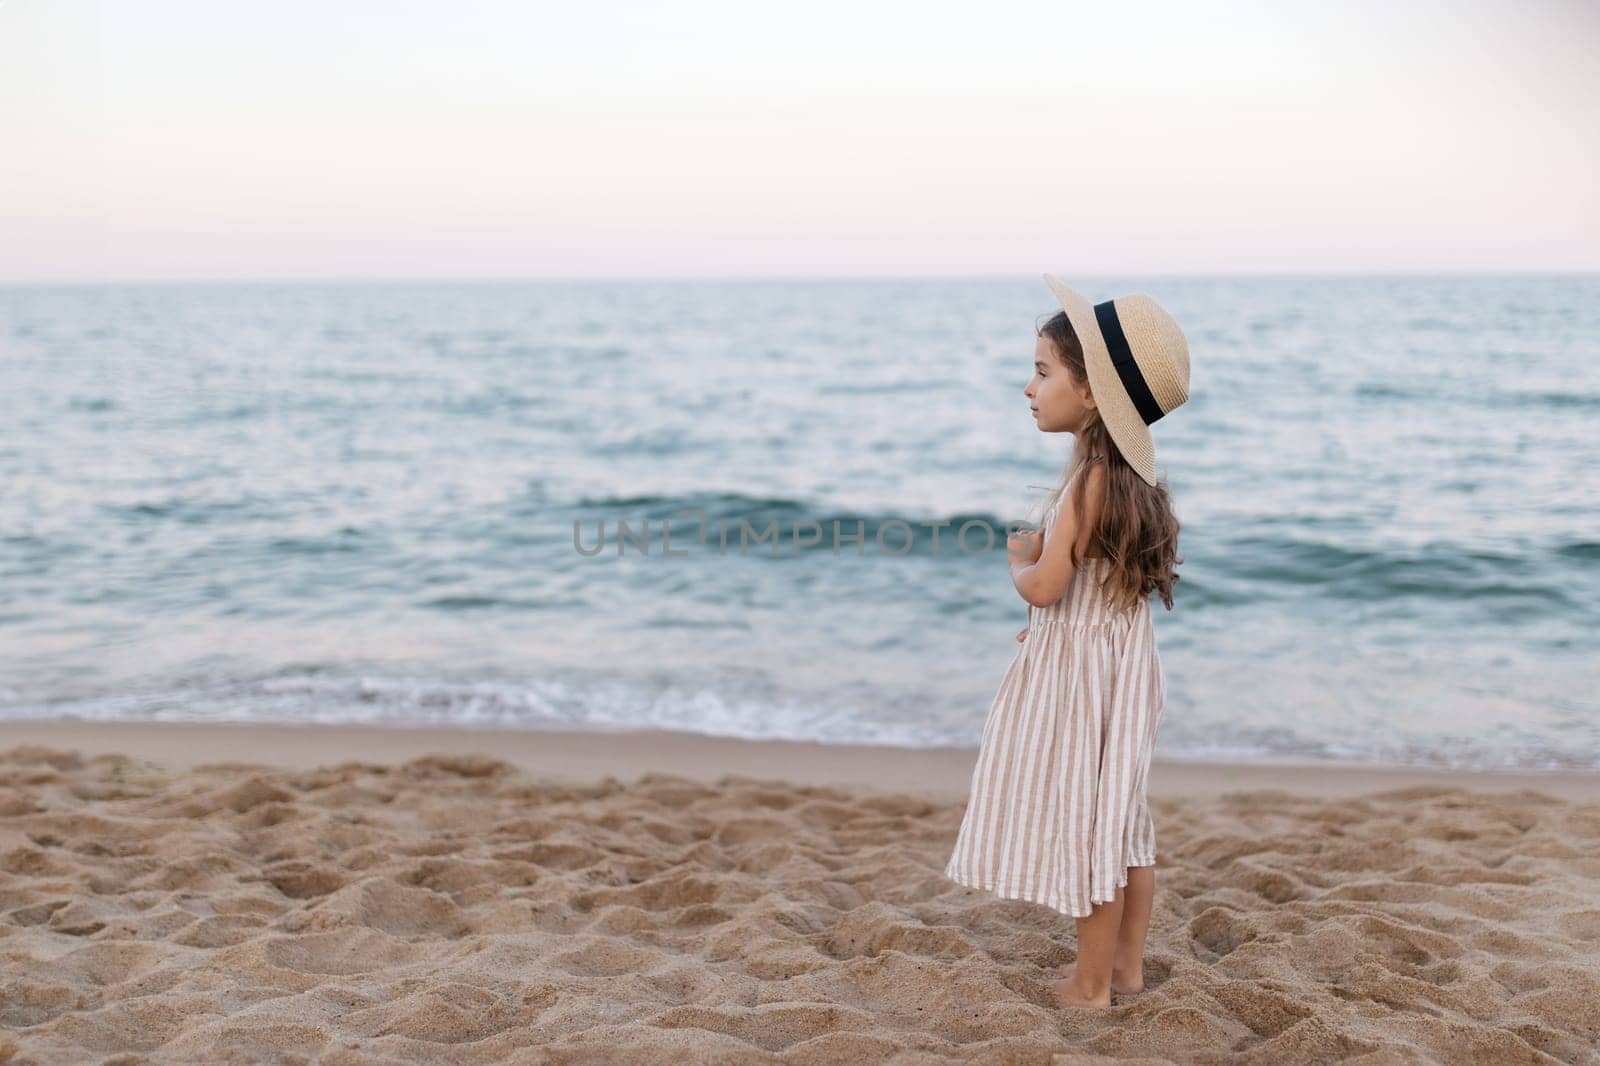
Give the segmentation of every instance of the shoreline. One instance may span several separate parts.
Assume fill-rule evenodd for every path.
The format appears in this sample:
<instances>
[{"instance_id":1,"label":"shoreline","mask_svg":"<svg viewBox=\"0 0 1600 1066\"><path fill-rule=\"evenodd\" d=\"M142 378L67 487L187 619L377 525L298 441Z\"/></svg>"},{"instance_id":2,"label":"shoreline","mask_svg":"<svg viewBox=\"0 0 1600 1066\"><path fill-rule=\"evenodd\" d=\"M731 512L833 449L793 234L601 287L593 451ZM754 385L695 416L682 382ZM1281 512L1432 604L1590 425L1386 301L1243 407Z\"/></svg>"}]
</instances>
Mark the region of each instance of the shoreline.
<instances>
[{"instance_id":1,"label":"shoreline","mask_svg":"<svg viewBox=\"0 0 1600 1066\"><path fill-rule=\"evenodd\" d=\"M723 737L658 730L601 731L487 727L167 722L108 722L31 718L0 723L0 750L28 744L75 750L87 756L119 754L179 769L220 762L258 763L301 769L350 761L394 763L430 754L481 754L503 759L532 776L575 784L609 776L630 783L646 773L666 773L709 784L727 775L788 780L798 784L912 793L945 800L965 799L978 748L920 748ZM1400 788L1447 787L1496 792L1530 790L1561 799L1600 799L1600 771L1498 771L1374 765L1316 761L1248 761L1157 758L1151 767L1150 796L1204 798L1240 791L1279 791L1300 796L1343 797Z\"/></svg>"}]
</instances>

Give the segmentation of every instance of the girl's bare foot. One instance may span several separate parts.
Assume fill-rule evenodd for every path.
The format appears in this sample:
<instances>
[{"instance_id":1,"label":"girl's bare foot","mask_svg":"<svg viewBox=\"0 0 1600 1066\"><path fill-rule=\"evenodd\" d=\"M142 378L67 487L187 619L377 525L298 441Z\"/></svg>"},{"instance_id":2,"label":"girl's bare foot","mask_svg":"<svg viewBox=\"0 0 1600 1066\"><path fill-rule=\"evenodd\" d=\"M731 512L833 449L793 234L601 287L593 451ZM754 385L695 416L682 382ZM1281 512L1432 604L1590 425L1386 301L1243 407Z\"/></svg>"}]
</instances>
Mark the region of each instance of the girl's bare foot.
<instances>
[{"instance_id":1,"label":"girl's bare foot","mask_svg":"<svg viewBox=\"0 0 1600 1066\"><path fill-rule=\"evenodd\" d=\"M1090 1006L1109 1006L1111 997L1109 987L1101 996L1091 996L1078 987L1074 963L1063 968L1065 976L1052 984L1052 993L1055 1001L1059 1007Z\"/></svg>"},{"instance_id":2,"label":"girl's bare foot","mask_svg":"<svg viewBox=\"0 0 1600 1066\"><path fill-rule=\"evenodd\" d=\"M1135 995L1141 993L1144 989L1142 971L1134 974L1130 974L1113 968L1110 984L1112 992L1118 995ZM1071 977L1074 971L1075 963L1064 963L1056 969L1057 974L1063 977Z\"/></svg>"}]
</instances>

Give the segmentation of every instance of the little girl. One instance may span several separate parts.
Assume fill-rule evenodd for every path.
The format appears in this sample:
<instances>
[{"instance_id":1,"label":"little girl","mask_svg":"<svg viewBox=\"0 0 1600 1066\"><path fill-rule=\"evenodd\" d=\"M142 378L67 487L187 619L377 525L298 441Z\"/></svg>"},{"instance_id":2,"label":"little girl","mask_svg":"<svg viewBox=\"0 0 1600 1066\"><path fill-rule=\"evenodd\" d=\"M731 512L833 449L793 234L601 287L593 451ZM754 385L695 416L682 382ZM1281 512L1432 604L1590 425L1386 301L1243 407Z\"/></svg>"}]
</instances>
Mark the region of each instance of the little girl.
<instances>
[{"instance_id":1,"label":"little girl","mask_svg":"<svg viewBox=\"0 0 1600 1066\"><path fill-rule=\"evenodd\" d=\"M1165 698L1165 682L1147 599L1154 590L1171 610L1178 528L1165 482L1157 482L1149 425L1188 399L1189 357L1186 341L1175 321L1147 295L1129 295L1093 305L1048 274L1044 276L1063 308L1038 329L1033 376L1024 390L1040 431L1072 433L1076 443L1064 475L1047 502L1041 532L1016 534L1008 544L1013 585L1028 606L1028 624L986 719L966 810L945 875L955 882L1005 898L1038 902L1076 918L1078 958L1051 987L1059 1005L1109 1005L1112 991L1125 995L1143 991L1142 958L1154 892L1155 838L1147 797L1147 773Z\"/></svg>"}]
</instances>

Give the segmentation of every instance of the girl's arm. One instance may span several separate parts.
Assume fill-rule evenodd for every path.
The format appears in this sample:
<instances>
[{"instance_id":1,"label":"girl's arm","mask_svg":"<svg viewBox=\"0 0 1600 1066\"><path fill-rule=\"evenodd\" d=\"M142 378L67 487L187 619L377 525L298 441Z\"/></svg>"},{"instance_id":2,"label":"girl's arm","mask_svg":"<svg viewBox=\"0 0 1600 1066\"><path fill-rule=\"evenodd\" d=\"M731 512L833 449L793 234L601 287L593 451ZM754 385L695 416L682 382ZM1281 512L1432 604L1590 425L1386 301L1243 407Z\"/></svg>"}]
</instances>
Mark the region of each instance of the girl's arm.
<instances>
[{"instance_id":1,"label":"girl's arm","mask_svg":"<svg viewBox=\"0 0 1600 1066\"><path fill-rule=\"evenodd\" d=\"M1073 499L1067 499L1056 511L1057 520L1046 529L1042 547L1036 552L1034 561L1012 556L1010 568L1013 582L1020 596L1032 606L1046 607L1058 602L1066 590L1075 570L1070 557L1070 546L1077 541L1080 557L1087 551L1092 531L1098 521L1103 497L1104 469L1097 463L1082 480L1087 485L1088 513L1081 529L1077 526Z\"/></svg>"}]
</instances>

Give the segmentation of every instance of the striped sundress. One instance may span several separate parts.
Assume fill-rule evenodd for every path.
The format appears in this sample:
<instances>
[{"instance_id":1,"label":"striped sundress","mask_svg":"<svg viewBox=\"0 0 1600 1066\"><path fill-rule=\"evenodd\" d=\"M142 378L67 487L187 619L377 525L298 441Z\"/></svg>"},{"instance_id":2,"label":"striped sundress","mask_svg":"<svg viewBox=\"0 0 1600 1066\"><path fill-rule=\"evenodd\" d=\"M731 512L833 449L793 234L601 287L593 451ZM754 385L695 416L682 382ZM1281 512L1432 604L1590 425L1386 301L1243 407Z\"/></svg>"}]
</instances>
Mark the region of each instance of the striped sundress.
<instances>
[{"instance_id":1,"label":"striped sundress","mask_svg":"<svg viewBox=\"0 0 1600 1066\"><path fill-rule=\"evenodd\" d=\"M1093 905L1111 901L1127 881L1127 867L1155 864L1155 835L1147 800L1147 773L1165 699L1165 683L1146 597L1134 607L1113 612L1099 593L1110 560L1088 556L1073 575L1060 601L1047 607L1028 607L1028 634L1005 673L985 723L966 810L944 876L960 884L1006 898L1036 902L1077 918L1090 916ZM1068 494L1064 490L1044 523L1046 529Z\"/></svg>"}]
</instances>

